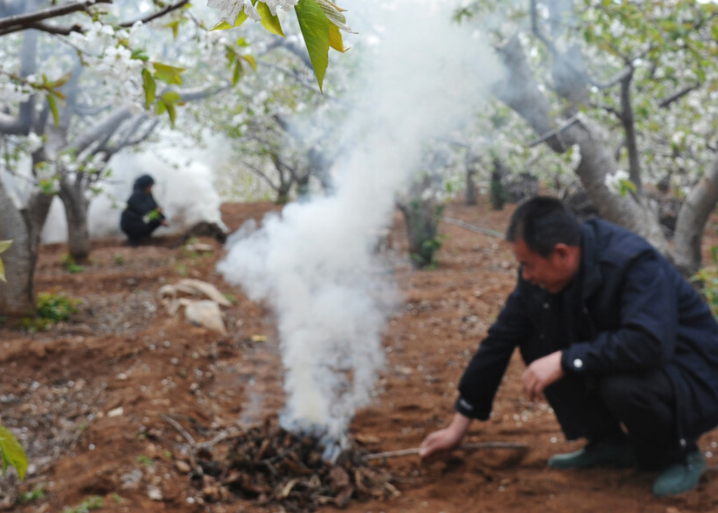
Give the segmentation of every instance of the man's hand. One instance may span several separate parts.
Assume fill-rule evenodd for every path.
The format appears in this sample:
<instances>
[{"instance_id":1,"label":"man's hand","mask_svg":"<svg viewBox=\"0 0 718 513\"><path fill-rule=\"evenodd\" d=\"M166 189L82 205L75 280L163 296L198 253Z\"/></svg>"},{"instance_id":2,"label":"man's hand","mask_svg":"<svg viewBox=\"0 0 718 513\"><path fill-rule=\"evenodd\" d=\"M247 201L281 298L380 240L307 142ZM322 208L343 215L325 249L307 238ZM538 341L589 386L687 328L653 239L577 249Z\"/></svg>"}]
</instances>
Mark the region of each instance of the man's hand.
<instances>
[{"instance_id":1,"label":"man's hand","mask_svg":"<svg viewBox=\"0 0 718 513\"><path fill-rule=\"evenodd\" d=\"M558 351L536 360L528 366L522 377L524 390L529 400L534 400L542 398L544 389L564 376L564 373L561 364L561 351Z\"/></svg>"},{"instance_id":2,"label":"man's hand","mask_svg":"<svg viewBox=\"0 0 718 513\"><path fill-rule=\"evenodd\" d=\"M446 428L435 432L429 435L422 443L419 449L419 456L424 459L437 452L451 449L459 444L467 432L471 422L471 419L460 414L456 413L450 425Z\"/></svg>"}]
</instances>

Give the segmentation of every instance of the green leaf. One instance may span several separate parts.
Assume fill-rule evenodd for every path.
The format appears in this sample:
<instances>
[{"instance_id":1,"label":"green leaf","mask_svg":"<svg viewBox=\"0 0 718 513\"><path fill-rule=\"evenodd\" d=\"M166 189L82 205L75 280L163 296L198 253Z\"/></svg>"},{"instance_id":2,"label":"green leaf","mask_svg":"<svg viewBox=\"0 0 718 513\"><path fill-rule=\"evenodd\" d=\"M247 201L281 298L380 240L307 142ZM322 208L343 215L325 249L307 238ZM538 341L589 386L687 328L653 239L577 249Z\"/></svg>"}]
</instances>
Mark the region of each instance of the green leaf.
<instances>
[{"instance_id":1,"label":"green leaf","mask_svg":"<svg viewBox=\"0 0 718 513\"><path fill-rule=\"evenodd\" d=\"M174 104L177 104L181 102L182 98L181 94L175 91L168 91L164 93L163 92L162 97L166 102L170 102Z\"/></svg>"},{"instance_id":2,"label":"green leaf","mask_svg":"<svg viewBox=\"0 0 718 513\"><path fill-rule=\"evenodd\" d=\"M186 70L183 68L176 67L157 62L152 62L155 69L155 78L168 84L182 85L181 74Z\"/></svg>"},{"instance_id":3,"label":"green leaf","mask_svg":"<svg viewBox=\"0 0 718 513\"><path fill-rule=\"evenodd\" d=\"M55 127L59 126L59 113L56 101L52 94L48 94L47 99L52 115Z\"/></svg>"},{"instance_id":4,"label":"green leaf","mask_svg":"<svg viewBox=\"0 0 718 513\"><path fill-rule=\"evenodd\" d=\"M14 466L21 480L25 480L24 479L28 464L27 456L23 448L12 433L6 428L0 425L0 451L2 451L3 467L3 475L8 465Z\"/></svg>"},{"instance_id":5,"label":"green leaf","mask_svg":"<svg viewBox=\"0 0 718 513\"><path fill-rule=\"evenodd\" d=\"M246 47L250 46L250 43L247 42L246 39L242 38L239 38L236 43L239 47Z\"/></svg>"},{"instance_id":6,"label":"green leaf","mask_svg":"<svg viewBox=\"0 0 718 513\"><path fill-rule=\"evenodd\" d=\"M234 26L225 21L221 21L216 25L210 31L222 30L226 30L234 28Z\"/></svg>"},{"instance_id":7,"label":"green leaf","mask_svg":"<svg viewBox=\"0 0 718 513\"><path fill-rule=\"evenodd\" d=\"M168 114L171 123L174 128L176 119L176 104L181 101L181 96L179 93L172 91L168 91L161 96L161 102L164 107L163 111L166 110Z\"/></svg>"},{"instance_id":8,"label":"green leaf","mask_svg":"<svg viewBox=\"0 0 718 513\"><path fill-rule=\"evenodd\" d=\"M335 24L330 24L329 29L329 35L330 37L329 42L331 47L335 50L343 53L346 51L344 47L342 36L339 28Z\"/></svg>"},{"instance_id":9,"label":"green leaf","mask_svg":"<svg viewBox=\"0 0 718 513\"><path fill-rule=\"evenodd\" d=\"M234 87L235 86L236 86L240 79L242 74L242 66L241 61L237 61L235 64L234 69L232 82Z\"/></svg>"},{"instance_id":10,"label":"green leaf","mask_svg":"<svg viewBox=\"0 0 718 513\"><path fill-rule=\"evenodd\" d=\"M173 39L177 40L178 34L179 24L179 20L175 20L164 26L170 28L171 28L173 35Z\"/></svg>"},{"instance_id":11,"label":"green leaf","mask_svg":"<svg viewBox=\"0 0 718 513\"><path fill-rule=\"evenodd\" d=\"M254 71L258 70L257 69L257 65L256 61L253 56L249 55L239 55L238 57L243 60L250 64Z\"/></svg>"},{"instance_id":12,"label":"green leaf","mask_svg":"<svg viewBox=\"0 0 718 513\"><path fill-rule=\"evenodd\" d=\"M61 87L67 83L70 79L73 73L69 72L63 76L59 79L53 82L47 83L47 87L51 89L55 89Z\"/></svg>"},{"instance_id":13,"label":"green leaf","mask_svg":"<svg viewBox=\"0 0 718 513\"><path fill-rule=\"evenodd\" d=\"M300 27L314 70L320 90L322 90L323 82L328 64L328 53L330 45L330 31L329 29L330 23L324 12L315 0L299 0L298 4L294 7Z\"/></svg>"},{"instance_id":14,"label":"green leaf","mask_svg":"<svg viewBox=\"0 0 718 513\"><path fill-rule=\"evenodd\" d=\"M149 60L149 58L144 49L136 49L134 50L133 50L131 55L131 59L138 60L145 62Z\"/></svg>"},{"instance_id":15,"label":"green leaf","mask_svg":"<svg viewBox=\"0 0 718 513\"><path fill-rule=\"evenodd\" d=\"M261 17L261 24L271 33L285 37L286 37L282 29L279 19L277 15L272 15L270 8L263 2L252 2L256 4L256 8Z\"/></svg>"},{"instance_id":16,"label":"green leaf","mask_svg":"<svg viewBox=\"0 0 718 513\"><path fill-rule=\"evenodd\" d=\"M6 284L7 280L5 274L5 270L3 261L0 258L0 281L5 282Z\"/></svg>"},{"instance_id":17,"label":"green leaf","mask_svg":"<svg viewBox=\"0 0 718 513\"><path fill-rule=\"evenodd\" d=\"M165 105L172 127L176 126L175 125L176 119L176 108L175 104L171 103L164 102L164 99L163 102Z\"/></svg>"},{"instance_id":18,"label":"green leaf","mask_svg":"<svg viewBox=\"0 0 718 513\"><path fill-rule=\"evenodd\" d=\"M143 68L142 74L143 82L143 86L145 94L146 103L145 105L148 110L150 106L154 101L156 96L156 81L149 70Z\"/></svg>"},{"instance_id":19,"label":"green leaf","mask_svg":"<svg viewBox=\"0 0 718 513\"><path fill-rule=\"evenodd\" d=\"M248 18L248 15L246 14L244 8L239 14L234 24L234 28L241 26Z\"/></svg>"},{"instance_id":20,"label":"green leaf","mask_svg":"<svg viewBox=\"0 0 718 513\"><path fill-rule=\"evenodd\" d=\"M3 241L0 241L0 254L1 254L7 251L11 246L13 242L12 240L7 240Z\"/></svg>"},{"instance_id":21,"label":"green leaf","mask_svg":"<svg viewBox=\"0 0 718 513\"><path fill-rule=\"evenodd\" d=\"M239 14L233 25L225 21L219 22L215 27L211 29L211 31L220 30L226 30L238 27L242 25L248 18L248 17L243 8Z\"/></svg>"}]
</instances>

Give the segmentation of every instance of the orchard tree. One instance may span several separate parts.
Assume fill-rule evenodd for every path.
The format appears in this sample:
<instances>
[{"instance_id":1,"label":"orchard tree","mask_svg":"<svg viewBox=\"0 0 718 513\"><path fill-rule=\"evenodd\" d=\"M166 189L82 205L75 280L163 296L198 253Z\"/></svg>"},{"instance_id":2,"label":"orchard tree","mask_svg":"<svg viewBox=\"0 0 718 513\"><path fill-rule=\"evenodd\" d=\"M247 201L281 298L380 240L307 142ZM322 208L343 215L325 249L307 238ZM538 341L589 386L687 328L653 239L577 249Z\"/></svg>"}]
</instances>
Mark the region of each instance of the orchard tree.
<instances>
[{"instance_id":1,"label":"orchard tree","mask_svg":"<svg viewBox=\"0 0 718 513\"><path fill-rule=\"evenodd\" d=\"M706 220L718 201L718 161L716 157L715 129L718 110L718 44L718 6L713 3L699 3L692 0L653 0L639 3L592 0L529 0L517 3L476 2L456 15L461 19L493 20L483 28L495 36L496 50L507 70L505 79L495 87L493 94L521 117L536 134L530 144L541 144L560 154L571 152L579 157L575 171L596 208L604 218L625 226L646 237L687 275L696 271L701 261L700 247ZM674 244L671 248L658 222L655 206L647 194L659 182L670 185L674 193L686 196L678 217Z\"/></svg>"},{"instance_id":2,"label":"orchard tree","mask_svg":"<svg viewBox=\"0 0 718 513\"><path fill-rule=\"evenodd\" d=\"M165 2L143 2L71 1L60 4L42 0L0 2L0 35L3 39L0 85L2 109L0 113L0 135L4 152L3 171L17 176L19 165L25 155L32 159L32 176L22 191L8 189L9 182L0 181L0 238L15 241L6 255L6 262L13 270L6 285L0 288L0 309L4 314L23 315L34 310L32 282L40 233L55 193L63 201L68 221L69 252L78 260L86 258L90 250L87 226L87 213L92 193L108 175L107 161L123 148L141 143L151 135L164 114L174 125L179 104L215 94L235 81L244 68L256 66L252 55L225 55L233 63L232 78L223 84L203 84L194 90L181 89L183 68L166 64L153 57L153 50L164 57L168 53L166 43L155 49L147 38L142 45L142 26L158 19L177 36L182 25L190 24L208 40L217 41L201 23L187 11L189 1ZM345 18L334 4L313 0L296 2L223 2L223 15L236 14L231 23L221 22L218 28L237 26L248 17L256 18L272 33L282 32L275 8L294 5L312 63L321 88L329 46L343 50L339 29L348 30ZM139 6L146 12L153 4L157 6L143 17L136 14ZM49 39L69 48L59 53ZM37 73L37 59L43 60L42 76ZM134 10L135 17L123 16Z\"/></svg>"}]
</instances>

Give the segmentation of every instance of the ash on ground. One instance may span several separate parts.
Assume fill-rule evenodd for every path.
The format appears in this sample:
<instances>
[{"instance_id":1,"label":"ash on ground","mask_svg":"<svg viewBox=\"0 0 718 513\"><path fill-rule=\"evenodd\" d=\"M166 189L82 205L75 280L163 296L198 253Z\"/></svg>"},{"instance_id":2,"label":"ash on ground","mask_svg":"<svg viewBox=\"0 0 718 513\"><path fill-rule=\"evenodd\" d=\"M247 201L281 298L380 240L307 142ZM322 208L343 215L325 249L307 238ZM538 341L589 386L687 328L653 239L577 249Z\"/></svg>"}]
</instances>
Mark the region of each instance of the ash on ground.
<instances>
[{"instance_id":1,"label":"ash on ground","mask_svg":"<svg viewBox=\"0 0 718 513\"><path fill-rule=\"evenodd\" d=\"M325 449L315 437L298 436L266 421L264 426L251 428L241 433L232 435L208 449L203 447L197 451L196 462L197 471L192 476L194 486L201 489L204 500L208 502L231 502L235 498L254 500L261 506L281 506L285 511L294 512L313 511L321 505L333 505L340 508L346 507L350 500L382 499L400 495L391 482L391 475L384 470L373 466L366 460L366 453L360 449L352 448L343 451L332 464L321 457Z\"/></svg>"}]
</instances>

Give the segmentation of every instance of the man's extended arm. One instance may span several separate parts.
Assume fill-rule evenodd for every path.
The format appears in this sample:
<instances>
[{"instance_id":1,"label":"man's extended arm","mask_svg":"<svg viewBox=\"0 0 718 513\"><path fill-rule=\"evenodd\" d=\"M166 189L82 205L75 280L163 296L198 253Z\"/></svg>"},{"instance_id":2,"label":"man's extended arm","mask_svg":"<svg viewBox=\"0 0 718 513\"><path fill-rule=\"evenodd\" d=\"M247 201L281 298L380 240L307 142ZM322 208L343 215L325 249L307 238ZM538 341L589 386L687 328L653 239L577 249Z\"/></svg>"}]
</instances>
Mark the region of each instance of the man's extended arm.
<instances>
[{"instance_id":1,"label":"man's extended arm","mask_svg":"<svg viewBox=\"0 0 718 513\"><path fill-rule=\"evenodd\" d=\"M456 412L449 426L428 436L421 445L420 452L421 457L425 458L438 451L447 450L459 444L465 435L473 418L486 420L489 415L495 395L515 347L530 333L530 323L526 314L525 307L521 294L521 280L510 296L498 319L490 328L487 336L482 342L466 369L459 384L460 395L455 404Z\"/></svg>"}]
</instances>

